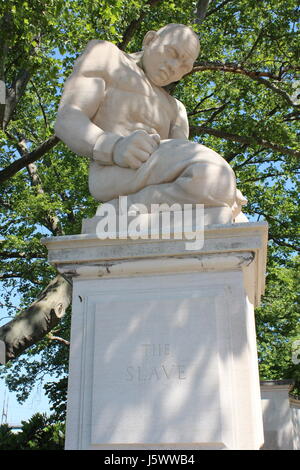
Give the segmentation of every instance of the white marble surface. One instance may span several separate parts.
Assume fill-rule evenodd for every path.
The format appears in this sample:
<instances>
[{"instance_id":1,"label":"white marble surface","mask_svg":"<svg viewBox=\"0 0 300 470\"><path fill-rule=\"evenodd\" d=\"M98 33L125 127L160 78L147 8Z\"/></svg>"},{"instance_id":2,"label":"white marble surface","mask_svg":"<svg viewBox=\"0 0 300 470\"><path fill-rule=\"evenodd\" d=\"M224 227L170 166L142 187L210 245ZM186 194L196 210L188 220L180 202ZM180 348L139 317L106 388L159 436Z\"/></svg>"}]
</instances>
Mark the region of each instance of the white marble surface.
<instances>
[{"instance_id":1,"label":"white marble surface","mask_svg":"<svg viewBox=\"0 0 300 470\"><path fill-rule=\"evenodd\" d=\"M256 448L260 446L262 437L259 416L259 396L257 371L252 359L255 354L255 337L253 338L253 312L250 305L246 306L243 296L243 279L239 273L232 273L224 283L224 274L209 273L183 274L150 276L133 280L129 279L75 282L75 296L83 299L84 311L73 317L73 329L70 379L67 442L67 448L99 448L108 445L145 445L191 445L202 448ZM78 425L78 413L81 409L83 421ZM78 368L79 359L84 363L84 370Z\"/></svg>"},{"instance_id":2,"label":"white marble surface","mask_svg":"<svg viewBox=\"0 0 300 470\"><path fill-rule=\"evenodd\" d=\"M242 252L249 251L255 255L255 262L251 264L245 275L247 279L247 292L252 304L258 305L265 286L265 273L268 224L265 222L232 224L206 226L204 233L204 243L200 250L186 251L185 240L172 239L168 240L136 239L110 239L102 240L97 237L95 233L56 237L49 237L42 240L48 249L48 260L61 270L72 275L78 275L78 269L85 270L94 269L93 265L99 268L98 276L111 276L111 269L122 269L125 276L127 267L132 267L132 261L140 260L130 272L132 276L134 270L140 275L139 264L146 264L153 273L159 273L165 263L172 263L178 267L183 263L188 263L192 271L202 267L203 257L209 257L213 254L220 254L223 263L224 255L231 253L235 256Z\"/></svg>"},{"instance_id":3,"label":"white marble surface","mask_svg":"<svg viewBox=\"0 0 300 470\"><path fill-rule=\"evenodd\" d=\"M56 134L75 154L90 157L89 190L95 199L102 202L114 200L120 196L128 195L129 203L151 204L196 203L211 207L229 208L232 214L225 222L230 222L237 216L246 200L236 188L236 178L229 164L212 149L188 140L189 132L188 118L184 105L164 90L164 86L180 79L191 70L199 53L200 45L197 35L188 26L172 24L146 34L143 43L143 51L133 54L126 53L110 42L97 40L90 41L81 56L77 59L72 73L66 82L58 111L55 127Z\"/></svg>"},{"instance_id":4,"label":"white marble surface","mask_svg":"<svg viewBox=\"0 0 300 470\"><path fill-rule=\"evenodd\" d=\"M257 303L263 290L267 225L250 223L210 227L205 231L205 245L200 253L187 252L180 241L118 240L102 241L91 235L79 235L71 237L57 237L45 240L51 261L64 273L73 276L73 305L66 447L71 449L257 449L263 444L262 418L257 361L253 303Z\"/></svg>"},{"instance_id":5,"label":"white marble surface","mask_svg":"<svg viewBox=\"0 0 300 470\"><path fill-rule=\"evenodd\" d=\"M289 392L291 388L291 384L286 381L264 381L261 385L262 408L263 412L264 435L265 437L264 449L269 450L296 450L297 444L296 434L293 434L297 427L293 424L293 418L295 414L289 400Z\"/></svg>"}]
</instances>

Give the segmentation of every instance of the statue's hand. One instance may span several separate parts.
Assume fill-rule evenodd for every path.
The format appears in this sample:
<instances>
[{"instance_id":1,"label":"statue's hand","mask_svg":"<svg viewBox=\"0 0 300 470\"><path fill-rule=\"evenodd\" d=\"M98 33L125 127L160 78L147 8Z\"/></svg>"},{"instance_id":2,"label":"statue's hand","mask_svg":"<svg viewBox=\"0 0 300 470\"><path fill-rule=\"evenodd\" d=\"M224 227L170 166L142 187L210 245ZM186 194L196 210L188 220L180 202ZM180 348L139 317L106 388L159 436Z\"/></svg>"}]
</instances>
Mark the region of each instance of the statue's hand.
<instances>
[{"instance_id":1,"label":"statue's hand","mask_svg":"<svg viewBox=\"0 0 300 470\"><path fill-rule=\"evenodd\" d=\"M149 135L145 130L136 130L128 136L124 137L117 141L113 151L113 160L118 166L127 167L134 169L138 169L143 163L147 161L150 156L159 146L160 138L158 134L153 134Z\"/></svg>"}]
</instances>

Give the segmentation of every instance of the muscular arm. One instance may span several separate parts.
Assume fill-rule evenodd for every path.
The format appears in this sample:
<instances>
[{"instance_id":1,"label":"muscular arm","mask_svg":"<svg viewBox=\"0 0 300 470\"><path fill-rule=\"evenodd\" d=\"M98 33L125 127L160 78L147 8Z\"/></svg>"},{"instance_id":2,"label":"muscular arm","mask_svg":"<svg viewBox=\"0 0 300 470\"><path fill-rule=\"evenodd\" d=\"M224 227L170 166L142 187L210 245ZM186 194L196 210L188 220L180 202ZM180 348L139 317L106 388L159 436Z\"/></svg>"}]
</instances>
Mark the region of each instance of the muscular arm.
<instances>
[{"instance_id":1,"label":"muscular arm","mask_svg":"<svg viewBox=\"0 0 300 470\"><path fill-rule=\"evenodd\" d=\"M185 107L184 106L180 101L176 99L177 111L176 119L175 119L171 125L169 136L170 139L188 139L189 135L189 126L188 119Z\"/></svg>"},{"instance_id":2,"label":"muscular arm","mask_svg":"<svg viewBox=\"0 0 300 470\"><path fill-rule=\"evenodd\" d=\"M89 157L98 160L103 164L112 164L112 150L120 136L104 131L94 124L92 120L105 96L105 64L107 56L112 53L111 48L112 45L103 41L91 41L84 52L75 65L74 70L66 83L58 111L55 127L55 133L71 150L80 155Z\"/></svg>"}]
</instances>

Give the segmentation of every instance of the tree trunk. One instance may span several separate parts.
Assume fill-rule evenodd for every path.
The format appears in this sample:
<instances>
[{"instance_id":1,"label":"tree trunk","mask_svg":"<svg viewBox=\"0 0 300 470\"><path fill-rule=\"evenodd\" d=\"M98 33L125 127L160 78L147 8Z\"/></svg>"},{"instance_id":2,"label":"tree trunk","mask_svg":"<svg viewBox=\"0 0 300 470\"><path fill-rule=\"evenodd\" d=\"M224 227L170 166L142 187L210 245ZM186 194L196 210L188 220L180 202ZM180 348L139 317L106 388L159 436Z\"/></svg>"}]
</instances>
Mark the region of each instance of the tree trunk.
<instances>
[{"instance_id":1,"label":"tree trunk","mask_svg":"<svg viewBox=\"0 0 300 470\"><path fill-rule=\"evenodd\" d=\"M5 363L6 361L14 359L22 353L26 349L40 340L54 327L59 323L69 305L70 305L72 296L72 287L70 282L60 275L58 275L49 284L40 295L36 301L12 320L0 328L0 362ZM3 354L3 342L5 346L5 354ZM2 347L2 355L1 352L1 345Z\"/></svg>"},{"instance_id":2,"label":"tree trunk","mask_svg":"<svg viewBox=\"0 0 300 470\"><path fill-rule=\"evenodd\" d=\"M200 24L204 21L208 8L208 7L211 2L211 0L199 0L197 4L196 17L195 22Z\"/></svg>"}]
</instances>

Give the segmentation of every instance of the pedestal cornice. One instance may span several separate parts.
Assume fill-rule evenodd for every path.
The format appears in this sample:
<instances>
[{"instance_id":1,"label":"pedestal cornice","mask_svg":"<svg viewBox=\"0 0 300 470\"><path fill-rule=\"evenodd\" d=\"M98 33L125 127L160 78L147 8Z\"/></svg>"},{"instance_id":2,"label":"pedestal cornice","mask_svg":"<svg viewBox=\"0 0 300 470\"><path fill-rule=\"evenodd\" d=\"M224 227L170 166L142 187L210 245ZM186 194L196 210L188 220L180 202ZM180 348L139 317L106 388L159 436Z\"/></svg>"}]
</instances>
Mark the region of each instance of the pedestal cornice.
<instances>
[{"instance_id":1,"label":"pedestal cornice","mask_svg":"<svg viewBox=\"0 0 300 470\"><path fill-rule=\"evenodd\" d=\"M267 222L249 223L218 225L205 226L203 247L199 250L186 250L186 240L171 239L167 240L139 239L100 239L94 234L81 234L77 235L43 238L42 242L47 246L49 255L49 262L57 267L60 272L72 277L103 278L108 277L129 276L176 272L217 271L240 270L251 267L247 272L247 284L252 292L253 304L258 305L265 286L266 251L267 243Z\"/></svg>"}]
</instances>

